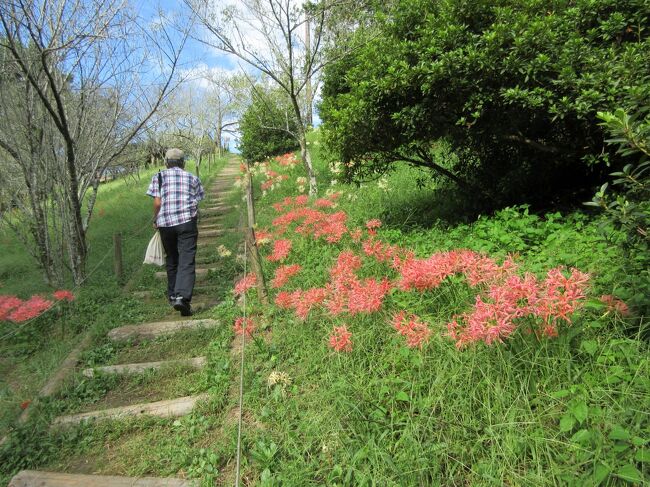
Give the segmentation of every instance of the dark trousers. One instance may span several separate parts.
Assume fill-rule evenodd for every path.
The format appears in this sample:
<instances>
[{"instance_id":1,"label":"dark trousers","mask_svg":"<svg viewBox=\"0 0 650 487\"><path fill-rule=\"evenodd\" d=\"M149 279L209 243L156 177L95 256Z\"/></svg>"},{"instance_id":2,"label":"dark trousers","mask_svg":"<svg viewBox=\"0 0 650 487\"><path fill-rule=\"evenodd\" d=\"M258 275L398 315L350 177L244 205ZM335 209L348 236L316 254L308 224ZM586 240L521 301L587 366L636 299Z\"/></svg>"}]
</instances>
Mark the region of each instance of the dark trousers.
<instances>
[{"instance_id":1,"label":"dark trousers","mask_svg":"<svg viewBox=\"0 0 650 487\"><path fill-rule=\"evenodd\" d=\"M187 302L191 302L195 279L195 258L197 247L198 232L197 219L195 218L190 221L182 224L170 227L159 227L161 238L166 254L166 267L168 282L168 287L167 291L168 297L175 296L182 296Z\"/></svg>"}]
</instances>

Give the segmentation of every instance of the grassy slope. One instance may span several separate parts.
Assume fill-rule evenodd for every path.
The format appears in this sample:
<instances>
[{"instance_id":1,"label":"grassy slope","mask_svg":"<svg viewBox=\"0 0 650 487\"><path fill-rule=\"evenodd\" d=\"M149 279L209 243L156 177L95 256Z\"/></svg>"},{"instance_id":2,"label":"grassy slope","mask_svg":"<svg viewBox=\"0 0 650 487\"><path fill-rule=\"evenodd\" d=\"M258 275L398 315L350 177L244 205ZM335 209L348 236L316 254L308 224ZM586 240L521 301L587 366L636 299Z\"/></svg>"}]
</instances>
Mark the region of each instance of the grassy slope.
<instances>
[{"instance_id":1,"label":"grassy slope","mask_svg":"<svg viewBox=\"0 0 650 487\"><path fill-rule=\"evenodd\" d=\"M85 286L75 291L76 302L64 311L52 310L0 343L0 435L4 435L20 411L21 402L31 399L78 340L81 332L87 330L96 335L96 343L102 344L106 330L125 323L134 323L158 317L166 311L158 306L124 296L113 274L112 234L121 231L125 280L130 279L140 287L163 292L161 284L154 281L153 274L157 269L152 266L142 266L144 251L153 231L150 224L152 210L151 199L144 194L152 176L157 170L142 172L140 181L118 180L102 185L97 202L95 214L88 234L89 250L89 277ZM0 268L9 270L0 289L1 294L17 294L23 297L36 293L51 292L43 282L37 269L21 247L7 233L1 238L10 243L8 253L3 253ZM203 181L206 186L224 164L223 160L212 166L210 173L204 168ZM18 330L17 325L0 322L0 336Z\"/></svg>"},{"instance_id":2,"label":"grassy slope","mask_svg":"<svg viewBox=\"0 0 650 487\"><path fill-rule=\"evenodd\" d=\"M638 319L625 321L598 306L578 314L571 328L562 328L559 339L547 340L520 333L503 345L470 347L459 352L445 335L445 325L452 315L466 309L473 298L465 285L449 281L436 290L420 293L392 293L381 312L366 316L333 319L321 311L312 311L304 323L291 312L259 307L269 331L267 339L257 338L249 349L245 403L250 411L246 440L250 477L273 478L287 485L595 485L600 480L610 486L648 477L647 454L650 402L649 366L646 343L628 329L638 329ZM414 190L414 181L423 174L418 170L402 168L388 178L388 193L372 183L359 187L336 186L342 193L337 210L347 211L350 229L374 217L385 220L378 237L412 249L421 258L441 249L472 248L498 257L517 251L521 268L541 274L556 265L576 266L593 274L591 295L614 292L633 301L642 301L648 273L627 277L622 270L623 253L601 238L595 222L580 214L535 216L522 209L510 209L472 224L449 227L431 224L429 201L434 189ZM338 253L348 247L361 252L349 239L333 245L288 233L294 247L284 264L300 263L304 269L286 286L290 290L322 286ZM434 336L423 350L408 350L388 322L394 309L409 309L428 321ZM261 228L269 228L276 214L270 204L297 193L294 180L303 173L299 166L279 188L260 199L258 221ZM332 352L326 344L333 325L346 323L353 332L354 350L350 354ZM271 371L288 372L293 384L284 390L265 384ZM332 178L318 156L318 141L312 139L322 184ZM380 275L387 270L365 259L362 275ZM269 279L277 266L266 262Z\"/></svg>"}]
</instances>

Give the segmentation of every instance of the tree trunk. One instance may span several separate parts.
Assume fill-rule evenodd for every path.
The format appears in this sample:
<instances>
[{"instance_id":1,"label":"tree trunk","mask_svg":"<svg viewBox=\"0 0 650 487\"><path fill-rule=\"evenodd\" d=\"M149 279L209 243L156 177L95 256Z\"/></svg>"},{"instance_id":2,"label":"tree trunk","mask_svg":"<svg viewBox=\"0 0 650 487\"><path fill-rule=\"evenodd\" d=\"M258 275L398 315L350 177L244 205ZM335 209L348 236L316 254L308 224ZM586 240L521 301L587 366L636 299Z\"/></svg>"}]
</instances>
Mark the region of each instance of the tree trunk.
<instances>
[{"instance_id":1,"label":"tree trunk","mask_svg":"<svg viewBox=\"0 0 650 487\"><path fill-rule=\"evenodd\" d=\"M74 284L78 285L82 284L86 277L85 269L87 257L87 247L85 237L85 233L81 211L81 202L79 201L78 186L78 182L75 164L74 149L72 146L72 141L67 141L66 146L66 162L68 190L67 192L70 217L67 239L68 237L69 255Z\"/></svg>"},{"instance_id":2,"label":"tree trunk","mask_svg":"<svg viewBox=\"0 0 650 487\"><path fill-rule=\"evenodd\" d=\"M317 196L317 185L316 176L313 167L311 159L310 153L307 147L306 135L304 132L300 134L300 143L301 157L306 170L309 181L309 196Z\"/></svg>"},{"instance_id":3,"label":"tree trunk","mask_svg":"<svg viewBox=\"0 0 650 487\"><path fill-rule=\"evenodd\" d=\"M311 50L311 37L309 16L307 16L305 20L305 50L308 55L305 58L305 74L306 80L305 89L306 107L305 120L306 126L311 128L313 126L312 111L312 90L310 66L309 62Z\"/></svg>"}]
</instances>

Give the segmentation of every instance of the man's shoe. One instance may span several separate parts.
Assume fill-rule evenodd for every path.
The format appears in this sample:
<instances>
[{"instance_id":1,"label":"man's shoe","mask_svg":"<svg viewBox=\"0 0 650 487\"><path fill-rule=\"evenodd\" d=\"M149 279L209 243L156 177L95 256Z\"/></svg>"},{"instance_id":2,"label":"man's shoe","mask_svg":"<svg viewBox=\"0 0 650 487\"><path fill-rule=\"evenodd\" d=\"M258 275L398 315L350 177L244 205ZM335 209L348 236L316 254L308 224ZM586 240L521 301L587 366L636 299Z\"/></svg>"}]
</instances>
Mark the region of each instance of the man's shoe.
<instances>
[{"instance_id":1,"label":"man's shoe","mask_svg":"<svg viewBox=\"0 0 650 487\"><path fill-rule=\"evenodd\" d=\"M176 301L176 296L174 295L168 297L169 304L173 307Z\"/></svg>"},{"instance_id":2,"label":"man's shoe","mask_svg":"<svg viewBox=\"0 0 650 487\"><path fill-rule=\"evenodd\" d=\"M181 316L191 316L192 314L191 307L190 303L183 299L183 298L179 296L174 299L173 306L175 310L180 311Z\"/></svg>"}]
</instances>

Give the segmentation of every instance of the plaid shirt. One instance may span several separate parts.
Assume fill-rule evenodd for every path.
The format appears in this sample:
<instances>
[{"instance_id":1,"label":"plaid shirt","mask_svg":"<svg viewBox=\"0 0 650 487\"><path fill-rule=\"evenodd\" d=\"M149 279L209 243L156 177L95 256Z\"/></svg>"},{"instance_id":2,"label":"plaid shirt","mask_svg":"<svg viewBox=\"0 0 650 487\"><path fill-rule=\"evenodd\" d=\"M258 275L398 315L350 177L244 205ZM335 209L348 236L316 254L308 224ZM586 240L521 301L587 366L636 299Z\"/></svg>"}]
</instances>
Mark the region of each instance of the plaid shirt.
<instances>
[{"instance_id":1,"label":"plaid shirt","mask_svg":"<svg viewBox=\"0 0 650 487\"><path fill-rule=\"evenodd\" d=\"M161 208L156 221L158 227L169 227L188 222L197 215L198 207L198 202L204 198L204 190L198 177L175 166L161 172L162 180L161 190L159 191L158 173L154 175L146 194L153 197L160 197L162 201Z\"/></svg>"}]
</instances>

